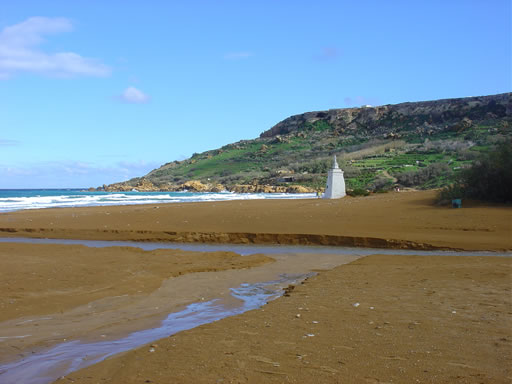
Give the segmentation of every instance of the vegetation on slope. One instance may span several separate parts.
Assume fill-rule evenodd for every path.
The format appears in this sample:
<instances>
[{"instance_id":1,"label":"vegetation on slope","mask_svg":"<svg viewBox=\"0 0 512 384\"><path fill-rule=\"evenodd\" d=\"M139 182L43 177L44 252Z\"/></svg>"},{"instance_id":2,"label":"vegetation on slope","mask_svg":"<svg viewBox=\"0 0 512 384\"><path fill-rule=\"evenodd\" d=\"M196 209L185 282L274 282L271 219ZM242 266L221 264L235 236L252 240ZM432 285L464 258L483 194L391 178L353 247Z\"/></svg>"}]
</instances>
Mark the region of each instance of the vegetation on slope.
<instances>
[{"instance_id":1,"label":"vegetation on slope","mask_svg":"<svg viewBox=\"0 0 512 384\"><path fill-rule=\"evenodd\" d=\"M221 184L228 187L237 184L282 185L296 184L319 189L324 187L327 171L332 162L332 154L337 155L349 189L386 190L396 185L425 189L442 187L453 183L464 169L469 167L481 153L489 153L496 145L512 137L511 94L402 104L372 108L354 108L314 112L293 116L284 120L254 140L245 140L206 152L194 154L190 159L168 163L141 178L132 179L124 184L134 185L144 179L158 186L181 184L191 180Z\"/></svg>"},{"instance_id":2,"label":"vegetation on slope","mask_svg":"<svg viewBox=\"0 0 512 384\"><path fill-rule=\"evenodd\" d=\"M442 189L439 197L440 201L449 202L449 200L459 198L470 198L484 201L488 201L502 203L512 203L512 139L499 144L495 150L484 154L469 168L460 173L455 183Z\"/></svg>"}]
</instances>

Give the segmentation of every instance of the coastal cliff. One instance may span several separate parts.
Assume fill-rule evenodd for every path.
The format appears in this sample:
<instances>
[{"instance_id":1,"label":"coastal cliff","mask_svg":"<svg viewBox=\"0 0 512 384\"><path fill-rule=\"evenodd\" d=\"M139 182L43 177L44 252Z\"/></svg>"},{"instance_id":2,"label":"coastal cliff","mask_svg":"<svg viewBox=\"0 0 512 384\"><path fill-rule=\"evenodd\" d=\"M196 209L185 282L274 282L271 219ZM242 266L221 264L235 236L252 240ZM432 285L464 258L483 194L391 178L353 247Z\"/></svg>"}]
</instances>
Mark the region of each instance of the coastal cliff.
<instances>
[{"instance_id":1,"label":"coastal cliff","mask_svg":"<svg viewBox=\"0 0 512 384\"><path fill-rule=\"evenodd\" d=\"M97 188L106 191L179 191L216 192L224 190L239 192L312 192L322 190L332 155L337 154L349 189L383 190L398 186L426 189L444 186L454 180L460 170L469 167L482 153L491 152L496 145L512 138L512 92L496 95L406 103L371 107L334 109L305 113L288 117L252 140L244 140L202 153L196 153L189 159L167 163L142 177Z\"/></svg>"},{"instance_id":2,"label":"coastal cliff","mask_svg":"<svg viewBox=\"0 0 512 384\"><path fill-rule=\"evenodd\" d=\"M375 106L366 106L359 108L333 109L327 111L311 112L292 116L280 122L260 135L261 138L266 138L289 134L306 130L310 125L327 126L338 135L350 134L367 135L384 138L393 138L400 137L402 133L407 134L411 132L421 136L430 135L446 130L463 131L473 124L488 120L498 120L512 117L512 97L510 93L496 95L417 102L410 102L393 105Z\"/></svg>"}]
</instances>

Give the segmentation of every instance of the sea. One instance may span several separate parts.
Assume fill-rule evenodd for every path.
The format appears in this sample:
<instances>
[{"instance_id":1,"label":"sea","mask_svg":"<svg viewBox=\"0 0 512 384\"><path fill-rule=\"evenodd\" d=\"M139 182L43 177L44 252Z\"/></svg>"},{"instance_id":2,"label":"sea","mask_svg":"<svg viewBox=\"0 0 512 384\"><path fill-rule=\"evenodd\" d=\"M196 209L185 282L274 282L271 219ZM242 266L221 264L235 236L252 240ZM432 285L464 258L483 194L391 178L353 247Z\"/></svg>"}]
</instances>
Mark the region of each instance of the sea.
<instances>
[{"instance_id":1,"label":"sea","mask_svg":"<svg viewBox=\"0 0 512 384\"><path fill-rule=\"evenodd\" d=\"M0 189L0 212L7 212L19 210L66 207L105 206L124 205L178 203L212 201L245 200L268 199L295 199L314 198L317 196L311 193L303 194L271 193L234 193L230 192L210 193L182 192L111 192L89 191L81 189Z\"/></svg>"}]
</instances>

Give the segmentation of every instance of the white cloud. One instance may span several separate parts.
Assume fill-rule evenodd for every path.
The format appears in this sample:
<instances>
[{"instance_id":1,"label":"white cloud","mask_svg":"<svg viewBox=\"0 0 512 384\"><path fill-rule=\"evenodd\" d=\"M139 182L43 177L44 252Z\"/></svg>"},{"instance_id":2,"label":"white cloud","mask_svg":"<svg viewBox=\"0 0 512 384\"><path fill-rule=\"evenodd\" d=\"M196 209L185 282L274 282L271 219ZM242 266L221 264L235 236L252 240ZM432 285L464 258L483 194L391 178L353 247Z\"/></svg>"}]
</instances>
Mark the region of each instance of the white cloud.
<instances>
[{"instance_id":1,"label":"white cloud","mask_svg":"<svg viewBox=\"0 0 512 384\"><path fill-rule=\"evenodd\" d=\"M136 88L132 86L126 88L122 94L120 96L121 100L128 103L134 103L138 104L145 103L149 101L149 96L143 92Z\"/></svg>"},{"instance_id":2,"label":"white cloud","mask_svg":"<svg viewBox=\"0 0 512 384\"><path fill-rule=\"evenodd\" d=\"M242 51L240 52L231 52L224 55L224 59L229 60L240 60L247 59L255 55L253 54L255 53L248 51Z\"/></svg>"},{"instance_id":3,"label":"white cloud","mask_svg":"<svg viewBox=\"0 0 512 384\"><path fill-rule=\"evenodd\" d=\"M16 73L29 72L62 77L83 76L109 76L111 69L96 59L86 58L74 52L65 52L49 53L38 49L38 45L44 42L44 35L54 34L71 31L72 27L71 21L65 18L32 17L20 23L3 28L0 32L0 79L7 79Z\"/></svg>"}]
</instances>

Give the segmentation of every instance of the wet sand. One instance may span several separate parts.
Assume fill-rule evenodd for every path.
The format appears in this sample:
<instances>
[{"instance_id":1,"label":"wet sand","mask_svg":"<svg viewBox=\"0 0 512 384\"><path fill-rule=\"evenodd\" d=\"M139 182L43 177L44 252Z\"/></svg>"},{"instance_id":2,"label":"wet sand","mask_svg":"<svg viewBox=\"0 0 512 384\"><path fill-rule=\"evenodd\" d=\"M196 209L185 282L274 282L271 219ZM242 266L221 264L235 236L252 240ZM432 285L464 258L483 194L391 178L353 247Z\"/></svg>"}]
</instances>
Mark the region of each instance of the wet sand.
<instances>
[{"instance_id":1,"label":"wet sand","mask_svg":"<svg viewBox=\"0 0 512 384\"><path fill-rule=\"evenodd\" d=\"M183 332L69 375L57 383L377 383L510 383L512 379L512 310L511 277L512 259L495 257L419 256L374 255L366 257L318 275L293 288L288 295L272 302L262 308Z\"/></svg>"},{"instance_id":2,"label":"wet sand","mask_svg":"<svg viewBox=\"0 0 512 384\"><path fill-rule=\"evenodd\" d=\"M512 207L495 206L491 207L464 201L462 209L434 206L435 191L378 194L359 198L346 197L340 200L311 199L307 200L267 200L132 206L97 207L48 209L33 211L29 210L0 214L0 236L8 237L12 236L85 239L196 242L314 244L398 248L460 248L468 250L512 250L511 222Z\"/></svg>"},{"instance_id":3,"label":"wet sand","mask_svg":"<svg viewBox=\"0 0 512 384\"><path fill-rule=\"evenodd\" d=\"M153 326L169 313L183 308L187 305L199 301L212 298L218 291L208 292L214 285L205 285L203 276L233 270L242 270L274 263L273 259L263 255L241 256L231 252L188 252L177 250L164 250L144 251L137 248L123 247L93 248L77 245L69 245L0 243L0 358L1 363L70 339L95 339L107 337L112 339L132 331ZM229 286L226 292L220 292L229 296Z\"/></svg>"},{"instance_id":4,"label":"wet sand","mask_svg":"<svg viewBox=\"0 0 512 384\"><path fill-rule=\"evenodd\" d=\"M0 257L2 268L0 275L0 322L16 318L60 312L106 297L125 295L147 294L159 288L164 280L189 273L212 272L253 267L274 261L263 255L254 255L243 257L231 252L214 252L208 253L173 250L164 250L144 251L140 249L127 247L91 248L78 245L68 245L0 243Z\"/></svg>"},{"instance_id":5,"label":"wet sand","mask_svg":"<svg viewBox=\"0 0 512 384\"><path fill-rule=\"evenodd\" d=\"M161 383L174 382L404 382L466 382L511 382L511 374L506 369L510 362L512 344L511 259L498 257L380 256L324 262L319 275L292 290L289 295L258 310L194 329L155 343L154 352L144 347L70 375L63 382ZM406 192L336 200L243 201L137 206L50 209L0 214L0 236L153 241L271 242L361 245L382 247L451 248L474 250L512 250L511 207L466 204L462 210L433 206L434 192ZM268 270L275 265L289 269L313 268L312 260L321 255L307 255L300 262L287 256L273 263L260 254L244 265L246 258L227 253L215 256L196 253L192 259L182 252L179 262L173 250L144 252L133 248L95 249L78 246L0 244L2 289L0 309L10 307L0 328L19 335L38 329L46 343L56 327L76 336L104 333L113 338L127 328L105 329L105 322L114 322L111 312L135 313L179 291L173 309L208 295L214 279L216 292L229 297L229 287L244 281L238 271L254 271L251 282L270 277ZM0 343L4 356L10 356L18 350L29 351L23 338ZM62 317L48 327L42 319L32 326L35 315L43 318L62 311ZM159 319L163 313L161 308L149 314ZM138 324L131 316L123 321ZM350 260L350 264L331 269ZM62 273L53 273L57 265ZM86 323L74 322L86 317ZM53 337L57 343L62 334ZM73 254L72 264L66 261Z\"/></svg>"}]
</instances>

